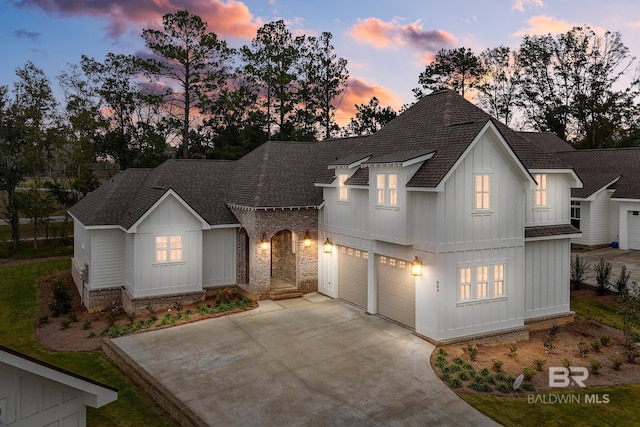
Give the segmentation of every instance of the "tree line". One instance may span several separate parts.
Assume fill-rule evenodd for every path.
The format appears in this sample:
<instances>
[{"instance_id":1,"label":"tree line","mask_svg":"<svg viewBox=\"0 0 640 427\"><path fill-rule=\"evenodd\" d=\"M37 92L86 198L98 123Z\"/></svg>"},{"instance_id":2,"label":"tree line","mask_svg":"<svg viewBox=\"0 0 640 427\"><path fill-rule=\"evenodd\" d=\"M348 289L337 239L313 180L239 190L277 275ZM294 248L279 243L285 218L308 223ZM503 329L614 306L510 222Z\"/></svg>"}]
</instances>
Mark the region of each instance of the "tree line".
<instances>
[{"instance_id":1,"label":"tree line","mask_svg":"<svg viewBox=\"0 0 640 427\"><path fill-rule=\"evenodd\" d=\"M11 224L13 245L19 245L19 215L31 217L35 225L51 211L54 198L61 206L70 206L100 184L100 170L103 179L119 169L157 166L168 158L200 158L237 159L269 139L310 141L340 136L363 135L376 132L399 113L380 104L376 97L356 107L356 115L341 129L336 122L335 112L348 87L347 61L335 54L331 33L324 32L317 36L294 35L281 20L265 24L250 43L235 50L208 29L204 20L184 10L164 15L161 29L146 29L141 33L148 52L140 55L108 54L100 60L84 55L57 77L63 99L56 99L51 82L42 70L30 62L16 70L16 81L0 87L0 190L3 195L4 218ZM480 107L510 126L552 132L582 148L636 144L638 114L635 102L639 83L635 75L624 87L621 83L634 64L618 33L597 34L587 27L579 27L558 36L525 36L519 49L495 47L476 55L468 48L441 50L418 77L418 86L414 91L416 100L432 90L452 89L475 100ZM36 177L26 192L23 187L25 177ZM37 191L46 186L50 192Z\"/></svg>"}]
</instances>

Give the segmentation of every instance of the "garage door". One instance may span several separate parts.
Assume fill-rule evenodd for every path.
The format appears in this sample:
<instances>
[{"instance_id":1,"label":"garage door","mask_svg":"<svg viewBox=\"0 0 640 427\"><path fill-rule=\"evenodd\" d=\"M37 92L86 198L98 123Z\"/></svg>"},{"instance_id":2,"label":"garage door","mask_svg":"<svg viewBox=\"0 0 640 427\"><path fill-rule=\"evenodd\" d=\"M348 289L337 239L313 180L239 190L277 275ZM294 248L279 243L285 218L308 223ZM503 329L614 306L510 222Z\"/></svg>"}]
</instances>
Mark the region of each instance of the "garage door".
<instances>
[{"instance_id":1,"label":"garage door","mask_svg":"<svg viewBox=\"0 0 640 427\"><path fill-rule=\"evenodd\" d=\"M339 272L338 276L339 288L339 297L347 301L364 308L367 308L367 265L368 253L357 249L340 246L339 255Z\"/></svg>"},{"instance_id":2,"label":"garage door","mask_svg":"<svg viewBox=\"0 0 640 427\"><path fill-rule=\"evenodd\" d=\"M630 211L628 215L628 241L629 249L640 250L640 211Z\"/></svg>"},{"instance_id":3,"label":"garage door","mask_svg":"<svg viewBox=\"0 0 640 427\"><path fill-rule=\"evenodd\" d=\"M384 316L403 324L411 327L415 327L415 279L410 273L410 262L405 260L400 260L395 258L383 256L377 256L376 264L377 268L378 313Z\"/></svg>"}]
</instances>

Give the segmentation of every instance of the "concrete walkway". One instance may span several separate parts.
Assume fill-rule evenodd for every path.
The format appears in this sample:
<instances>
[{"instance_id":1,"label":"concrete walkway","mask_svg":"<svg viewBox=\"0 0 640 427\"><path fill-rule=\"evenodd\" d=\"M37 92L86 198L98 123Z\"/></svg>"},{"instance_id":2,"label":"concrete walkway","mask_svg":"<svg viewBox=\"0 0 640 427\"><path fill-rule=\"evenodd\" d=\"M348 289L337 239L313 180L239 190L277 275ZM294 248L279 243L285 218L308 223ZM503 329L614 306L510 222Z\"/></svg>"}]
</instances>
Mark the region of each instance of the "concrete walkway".
<instances>
[{"instance_id":1,"label":"concrete walkway","mask_svg":"<svg viewBox=\"0 0 640 427\"><path fill-rule=\"evenodd\" d=\"M492 426L497 424L461 400L437 378L429 364L429 357L434 347L402 327L339 301L314 293L300 298L278 301L264 300L255 310L166 329L117 338L112 342L209 425L230 426L317 426L338 425L359 426L458 425Z\"/></svg>"}]
</instances>

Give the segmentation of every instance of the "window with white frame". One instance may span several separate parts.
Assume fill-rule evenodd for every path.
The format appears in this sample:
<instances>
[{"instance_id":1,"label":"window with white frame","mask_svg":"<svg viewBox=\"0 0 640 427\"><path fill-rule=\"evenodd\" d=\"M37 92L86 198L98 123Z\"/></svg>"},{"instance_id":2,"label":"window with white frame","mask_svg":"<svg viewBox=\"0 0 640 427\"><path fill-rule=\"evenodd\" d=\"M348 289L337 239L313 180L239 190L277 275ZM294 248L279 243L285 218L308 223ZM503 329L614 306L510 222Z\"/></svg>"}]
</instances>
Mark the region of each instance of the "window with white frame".
<instances>
[{"instance_id":1,"label":"window with white frame","mask_svg":"<svg viewBox=\"0 0 640 427\"><path fill-rule=\"evenodd\" d=\"M378 174L376 177L376 191L377 203L378 205L393 206L398 206L398 174Z\"/></svg>"},{"instance_id":2,"label":"window with white frame","mask_svg":"<svg viewBox=\"0 0 640 427\"><path fill-rule=\"evenodd\" d=\"M479 265L471 267L458 267L458 302L464 302L493 298L505 297L506 293L504 270L505 264L488 264L486 265Z\"/></svg>"},{"instance_id":3,"label":"window with white frame","mask_svg":"<svg viewBox=\"0 0 640 427\"><path fill-rule=\"evenodd\" d=\"M477 266L476 269L476 298L480 299L487 298L488 274L488 266Z\"/></svg>"},{"instance_id":4,"label":"window with white frame","mask_svg":"<svg viewBox=\"0 0 640 427\"><path fill-rule=\"evenodd\" d=\"M571 225L579 229L580 229L581 213L581 202L579 201L571 201L570 215L571 221Z\"/></svg>"},{"instance_id":5,"label":"window with white frame","mask_svg":"<svg viewBox=\"0 0 640 427\"><path fill-rule=\"evenodd\" d=\"M464 267L459 269L459 300L462 301L471 300L471 267Z\"/></svg>"},{"instance_id":6,"label":"window with white frame","mask_svg":"<svg viewBox=\"0 0 640 427\"><path fill-rule=\"evenodd\" d=\"M499 264L494 266L493 285L493 296L500 296L504 295L504 264Z\"/></svg>"},{"instance_id":7,"label":"window with white frame","mask_svg":"<svg viewBox=\"0 0 640 427\"><path fill-rule=\"evenodd\" d=\"M547 174L535 174L534 178L537 184L535 191L535 206L547 206Z\"/></svg>"},{"instance_id":8,"label":"window with white frame","mask_svg":"<svg viewBox=\"0 0 640 427\"><path fill-rule=\"evenodd\" d=\"M339 199L339 201L348 201L349 199L349 191L345 184L346 180L349 178L349 174L339 174L338 177Z\"/></svg>"},{"instance_id":9,"label":"window with white frame","mask_svg":"<svg viewBox=\"0 0 640 427\"><path fill-rule=\"evenodd\" d=\"M159 263L164 262L175 262L182 261L183 257L183 244L181 235L172 235L170 236L156 236L155 241L155 261Z\"/></svg>"},{"instance_id":10,"label":"window with white frame","mask_svg":"<svg viewBox=\"0 0 640 427\"><path fill-rule=\"evenodd\" d=\"M475 210L489 210L489 174L475 174Z\"/></svg>"}]
</instances>

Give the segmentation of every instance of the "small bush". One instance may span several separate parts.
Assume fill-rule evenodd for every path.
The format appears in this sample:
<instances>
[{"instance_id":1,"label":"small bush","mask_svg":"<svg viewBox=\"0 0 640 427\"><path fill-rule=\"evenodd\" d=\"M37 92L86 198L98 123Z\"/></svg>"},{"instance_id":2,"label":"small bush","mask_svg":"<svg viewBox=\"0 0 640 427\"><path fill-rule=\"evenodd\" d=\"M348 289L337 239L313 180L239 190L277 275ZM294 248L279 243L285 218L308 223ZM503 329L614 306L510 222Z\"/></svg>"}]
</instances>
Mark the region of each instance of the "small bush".
<instances>
[{"instance_id":1,"label":"small bush","mask_svg":"<svg viewBox=\"0 0 640 427\"><path fill-rule=\"evenodd\" d=\"M509 382L510 377L508 374L501 372L500 372L496 374L495 379L498 381L505 382Z\"/></svg>"},{"instance_id":2,"label":"small bush","mask_svg":"<svg viewBox=\"0 0 640 427\"><path fill-rule=\"evenodd\" d=\"M471 377L468 371L467 371L464 370L459 373L458 378L463 381L467 381L471 379Z\"/></svg>"},{"instance_id":3,"label":"small bush","mask_svg":"<svg viewBox=\"0 0 640 427\"><path fill-rule=\"evenodd\" d=\"M601 335L599 338L601 345L605 347L608 347L609 343L610 343L611 337L608 335Z\"/></svg>"},{"instance_id":4,"label":"small bush","mask_svg":"<svg viewBox=\"0 0 640 427\"><path fill-rule=\"evenodd\" d=\"M570 268L571 282L573 283L576 290L580 289L586 272L590 265L585 262L583 258L576 254L574 258L573 256L570 261Z\"/></svg>"},{"instance_id":5,"label":"small bush","mask_svg":"<svg viewBox=\"0 0 640 427\"><path fill-rule=\"evenodd\" d=\"M476 391L483 392L490 392L492 391L492 387L488 384L482 383L472 382L469 387L474 390Z\"/></svg>"},{"instance_id":6,"label":"small bush","mask_svg":"<svg viewBox=\"0 0 640 427\"><path fill-rule=\"evenodd\" d=\"M562 366L568 369L571 365L571 361L567 358L563 358L561 362Z\"/></svg>"},{"instance_id":7,"label":"small bush","mask_svg":"<svg viewBox=\"0 0 640 427\"><path fill-rule=\"evenodd\" d=\"M610 283L612 265L603 258L601 258L599 263L593 267L596 273L597 293L600 297L604 295Z\"/></svg>"},{"instance_id":8,"label":"small bush","mask_svg":"<svg viewBox=\"0 0 640 427\"><path fill-rule=\"evenodd\" d=\"M463 366L466 362L461 358L459 357L457 357L453 359L453 362L454 364Z\"/></svg>"},{"instance_id":9,"label":"small bush","mask_svg":"<svg viewBox=\"0 0 640 427\"><path fill-rule=\"evenodd\" d=\"M498 359L494 359L493 361L492 359L492 367L493 371L497 373L501 372L502 367L504 363L504 362Z\"/></svg>"},{"instance_id":10,"label":"small bush","mask_svg":"<svg viewBox=\"0 0 640 427\"><path fill-rule=\"evenodd\" d=\"M527 391L531 392L535 391L535 389L532 383L527 382L523 382L520 387L521 390L523 391Z\"/></svg>"},{"instance_id":11,"label":"small bush","mask_svg":"<svg viewBox=\"0 0 640 427\"><path fill-rule=\"evenodd\" d=\"M560 331L560 327L556 324L558 323L554 323L552 327L550 328L549 335L552 339L555 339L559 333Z\"/></svg>"},{"instance_id":12,"label":"small bush","mask_svg":"<svg viewBox=\"0 0 640 427\"><path fill-rule=\"evenodd\" d=\"M438 351L437 355L440 356L446 357L448 355L445 349L441 347L441 348L438 349Z\"/></svg>"},{"instance_id":13,"label":"small bush","mask_svg":"<svg viewBox=\"0 0 640 427\"><path fill-rule=\"evenodd\" d=\"M136 312L134 311L129 311L131 312L126 312L127 319L128 319L130 324L133 324L136 318Z\"/></svg>"},{"instance_id":14,"label":"small bush","mask_svg":"<svg viewBox=\"0 0 640 427\"><path fill-rule=\"evenodd\" d=\"M82 326L83 330L88 330L91 326L92 323L91 319L87 318L83 321Z\"/></svg>"},{"instance_id":15,"label":"small bush","mask_svg":"<svg viewBox=\"0 0 640 427\"><path fill-rule=\"evenodd\" d=\"M463 369L469 372L475 373L475 368L472 363L466 362L462 365L462 367Z\"/></svg>"},{"instance_id":16,"label":"small bush","mask_svg":"<svg viewBox=\"0 0 640 427\"><path fill-rule=\"evenodd\" d=\"M92 331L88 334L88 338L92 338L96 337L96 333L93 331Z\"/></svg>"},{"instance_id":17,"label":"small bush","mask_svg":"<svg viewBox=\"0 0 640 427\"><path fill-rule=\"evenodd\" d=\"M639 357L640 355L638 352L639 351L631 350L627 350L625 353L627 359L627 363L633 364L635 363L635 359Z\"/></svg>"},{"instance_id":18,"label":"small bush","mask_svg":"<svg viewBox=\"0 0 640 427\"><path fill-rule=\"evenodd\" d=\"M590 351L586 346L586 345L583 341L579 341L578 344L578 352L581 357L587 357L587 356L590 352Z\"/></svg>"},{"instance_id":19,"label":"small bush","mask_svg":"<svg viewBox=\"0 0 640 427\"><path fill-rule=\"evenodd\" d=\"M71 321L67 318L66 318L61 321L61 330L64 330L70 327Z\"/></svg>"},{"instance_id":20,"label":"small bush","mask_svg":"<svg viewBox=\"0 0 640 427\"><path fill-rule=\"evenodd\" d=\"M524 367L526 368L523 368L522 372L524 376L524 380L527 381L531 381L537 372L536 370L528 367Z\"/></svg>"},{"instance_id":21,"label":"small bush","mask_svg":"<svg viewBox=\"0 0 640 427\"><path fill-rule=\"evenodd\" d=\"M63 314L67 314L71 311L72 305L72 298L68 291L67 287L61 279L56 277L52 282L52 294L53 302L49 305L49 309L54 317L58 317Z\"/></svg>"},{"instance_id":22,"label":"small bush","mask_svg":"<svg viewBox=\"0 0 640 427\"><path fill-rule=\"evenodd\" d=\"M511 391L511 389L505 384L500 384L496 387L496 391L497 390L502 393L510 393Z\"/></svg>"},{"instance_id":23,"label":"small bush","mask_svg":"<svg viewBox=\"0 0 640 427\"><path fill-rule=\"evenodd\" d=\"M483 368L480 372L481 375L485 377L490 375L490 372L488 368Z\"/></svg>"},{"instance_id":24,"label":"small bush","mask_svg":"<svg viewBox=\"0 0 640 427\"><path fill-rule=\"evenodd\" d=\"M438 356L436 359L436 363L435 364L438 368L442 369L445 365L446 367L447 362L445 357Z\"/></svg>"},{"instance_id":25,"label":"small bush","mask_svg":"<svg viewBox=\"0 0 640 427\"><path fill-rule=\"evenodd\" d=\"M591 359L590 362L591 372L594 374L599 374L599 371L602 367L602 363L599 361L595 359Z\"/></svg>"},{"instance_id":26,"label":"small bush","mask_svg":"<svg viewBox=\"0 0 640 427\"><path fill-rule=\"evenodd\" d=\"M451 375L448 373L443 373L441 377L441 379L442 381L447 383L451 381Z\"/></svg>"},{"instance_id":27,"label":"small bush","mask_svg":"<svg viewBox=\"0 0 640 427\"><path fill-rule=\"evenodd\" d=\"M110 313L109 314L107 318L109 328L110 327L114 326L118 316L116 312L115 311L113 311Z\"/></svg>"},{"instance_id":28,"label":"small bush","mask_svg":"<svg viewBox=\"0 0 640 427\"><path fill-rule=\"evenodd\" d=\"M597 353L599 353L602 347L602 344L600 340L598 339L594 340L592 340L590 344L592 349Z\"/></svg>"},{"instance_id":29,"label":"small bush","mask_svg":"<svg viewBox=\"0 0 640 427\"><path fill-rule=\"evenodd\" d=\"M173 305L174 309L179 312L182 310L183 306L181 302L180 301L176 301Z\"/></svg>"},{"instance_id":30,"label":"small bush","mask_svg":"<svg viewBox=\"0 0 640 427\"><path fill-rule=\"evenodd\" d=\"M68 314L67 318L73 323L73 322L77 322L77 316L75 312L72 312Z\"/></svg>"},{"instance_id":31,"label":"small bush","mask_svg":"<svg viewBox=\"0 0 640 427\"><path fill-rule=\"evenodd\" d=\"M622 360L618 359L614 359L613 361L612 359L612 367L615 371L619 371L623 363Z\"/></svg>"},{"instance_id":32,"label":"small bush","mask_svg":"<svg viewBox=\"0 0 640 427\"><path fill-rule=\"evenodd\" d=\"M616 280L614 286L620 296L624 297L624 296L628 290L627 288L630 277L630 272L629 274L627 270L626 265L622 265L620 274Z\"/></svg>"},{"instance_id":33,"label":"small bush","mask_svg":"<svg viewBox=\"0 0 640 427\"><path fill-rule=\"evenodd\" d=\"M517 355L517 345L515 344L513 344L509 346L509 356L513 358L515 358Z\"/></svg>"},{"instance_id":34,"label":"small bush","mask_svg":"<svg viewBox=\"0 0 640 427\"><path fill-rule=\"evenodd\" d=\"M540 359L536 358L533 362L534 365L536 370L538 371L542 371L543 368L546 363L546 360L544 359Z\"/></svg>"},{"instance_id":35,"label":"small bush","mask_svg":"<svg viewBox=\"0 0 640 427\"><path fill-rule=\"evenodd\" d=\"M462 386L462 382L457 378L454 378L449 381L449 385L453 388L459 388Z\"/></svg>"},{"instance_id":36,"label":"small bush","mask_svg":"<svg viewBox=\"0 0 640 427\"><path fill-rule=\"evenodd\" d=\"M547 351L551 351L555 349L556 347L554 343L553 342L553 338L550 336L548 336L544 338L543 344Z\"/></svg>"},{"instance_id":37,"label":"small bush","mask_svg":"<svg viewBox=\"0 0 640 427\"><path fill-rule=\"evenodd\" d=\"M477 357L478 351L478 346L474 344L469 344L467 347L468 353L469 351L469 356L471 361L475 361Z\"/></svg>"}]
</instances>

